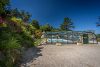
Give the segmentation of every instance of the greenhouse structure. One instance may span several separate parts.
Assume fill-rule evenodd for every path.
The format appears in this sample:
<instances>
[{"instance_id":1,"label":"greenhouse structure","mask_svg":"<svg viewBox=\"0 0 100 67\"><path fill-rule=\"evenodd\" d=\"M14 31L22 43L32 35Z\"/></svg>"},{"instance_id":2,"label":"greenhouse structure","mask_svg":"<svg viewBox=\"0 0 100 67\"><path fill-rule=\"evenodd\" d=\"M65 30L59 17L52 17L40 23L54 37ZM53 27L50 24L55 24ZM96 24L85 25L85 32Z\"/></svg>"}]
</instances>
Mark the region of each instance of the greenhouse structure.
<instances>
[{"instance_id":1,"label":"greenhouse structure","mask_svg":"<svg viewBox=\"0 0 100 67\"><path fill-rule=\"evenodd\" d=\"M68 44L74 44L78 43L89 44L94 44L98 43L97 40L97 38L94 32L86 31L68 31L64 32L45 32L44 35L45 39L46 37L46 42L49 43L55 43Z\"/></svg>"}]
</instances>

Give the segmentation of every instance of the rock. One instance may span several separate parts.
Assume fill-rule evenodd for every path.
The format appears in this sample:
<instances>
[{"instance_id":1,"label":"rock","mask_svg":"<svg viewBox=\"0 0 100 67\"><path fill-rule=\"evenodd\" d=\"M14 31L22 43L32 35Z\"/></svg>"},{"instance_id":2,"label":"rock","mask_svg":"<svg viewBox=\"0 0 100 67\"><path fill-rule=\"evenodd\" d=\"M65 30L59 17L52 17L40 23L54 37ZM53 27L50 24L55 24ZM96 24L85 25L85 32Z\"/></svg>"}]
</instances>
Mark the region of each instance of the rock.
<instances>
[{"instance_id":1,"label":"rock","mask_svg":"<svg viewBox=\"0 0 100 67\"><path fill-rule=\"evenodd\" d=\"M77 43L77 45L82 45L82 43Z\"/></svg>"}]
</instances>

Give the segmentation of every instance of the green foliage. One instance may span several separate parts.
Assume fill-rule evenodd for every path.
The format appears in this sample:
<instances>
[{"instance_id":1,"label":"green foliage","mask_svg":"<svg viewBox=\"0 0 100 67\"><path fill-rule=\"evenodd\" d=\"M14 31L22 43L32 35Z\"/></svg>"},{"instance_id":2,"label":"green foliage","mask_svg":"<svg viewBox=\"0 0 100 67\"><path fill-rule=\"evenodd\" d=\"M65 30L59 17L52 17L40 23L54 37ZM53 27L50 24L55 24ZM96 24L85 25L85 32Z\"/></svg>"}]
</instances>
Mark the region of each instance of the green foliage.
<instances>
[{"instance_id":1,"label":"green foliage","mask_svg":"<svg viewBox=\"0 0 100 67\"><path fill-rule=\"evenodd\" d=\"M42 39L36 39L34 43L35 46L39 46L41 43Z\"/></svg>"},{"instance_id":2,"label":"green foliage","mask_svg":"<svg viewBox=\"0 0 100 67\"><path fill-rule=\"evenodd\" d=\"M27 30L25 26L21 26L23 32L27 32Z\"/></svg>"},{"instance_id":3,"label":"green foliage","mask_svg":"<svg viewBox=\"0 0 100 67\"><path fill-rule=\"evenodd\" d=\"M26 12L23 10L24 11L20 11L20 18L22 18L24 22L28 22L31 16L32 15L28 12Z\"/></svg>"},{"instance_id":4,"label":"green foliage","mask_svg":"<svg viewBox=\"0 0 100 67\"><path fill-rule=\"evenodd\" d=\"M100 42L100 38L97 38L98 42Z\"/></svg>"},{"instance_id":5,"label":"green foliage","mask_svg":"<svg viewBox=\"0 0 100 67\"><path fill-rule=\"evenodd\" d=\"M0 51L3 57L2 60L0 58L0 67L14 67L14 63L15 65L19 60L21 57L21 49L22 47L26 48L34 46L34 41L32 37L34 32L34 30L36 30L35 26L31 26L33 25L28 23L27 24L23 22L29 22L29 20L31 16L28 12L18 10L17 8L15 9L7 10L6 7L9 3L9 0L0 0L0 21L2 21L1 17L2 18L4 19L4 22L0 22ZM19 31L21 32L18 32Z\"/></svg>"},{"instance_id":6,"label":"green foliage","mask_svg":"<svg viewBox=\"0 0 100 67\"><path fill-rule=\"evenodd\" d=\"M29 13L24 11L25 10L21 11L16 8L17 9L13 9L10 11L10 15L13 17L21 18L23 21L24 22L28 22L31 16Z\"/></svg>"},{"instance_id":7,"label":"green foliage","mask_svg":"<svg viewBox=\"0 0 100 67\"><path fill-rule=\"evenodd\" d=\"M19 49L21 49L21 45L18 39L14 36L12 32L6 29L3 30L1 30L0 33L0 50L2 53L0 54L2 54L4 58L1 60L0 61L0 67L13 67L14 62L15 64L16 58L18 59L19 54L20 56Z\"/></svg>"},{"instance_id":8,"label":"green foliage","mask_svg":"<svg viewBox=\"0 0 100 67\"><path fill-rule=\"evenodd\" d=\"M22 24L22 19L20 18L12 17L11 20L19 25Z\"/></svg>"},{"instance_id":9,"label":"green foliage","mask_svg":"<svg viewBox=\"0 0 100 67\"><path fill-rule=\"evenodd\" d=\"M7 27L7 24L3 23L0 23L0 27Z\"/></svg>"},{"instance_id":10,"label":"green foliage","mask_svg":"<svg viewBox=\"0 0 100 67\"><path fill-rule=\"evenodd\" d=\"M5 13L6 7L9 3L9 0L0 0L0 14Z\"/></svg>"},{"instance_id":11,"label":"green foliage","mask_svg":"<svg viewBox=\"0 0 100 67\"><path fill-rule=\"evenodd\" d=\"M29 24L29 25L30 30L34 30L37 29L33 26L31 25L33 24Z\"/></svg>"},{"instance_id":12,"label":"green foliage","mask_svg":"<svg viewBox=\"0 0 100 67\"><path fill-rule=\"evenodd\" d=\"M36 29L34 26L31 25L33 24L29 24L25 27L24 31L26 29L27 32L25 32L29 35L32 35L33 36Z\"/></svg>"},{"instance_id":13,"label":"green foliage","mask_svg":"<svg viewBox=\"0 0 100 67\"><path fill-rule=\"evenodd\" d=\"M20 22L19 18L16 22L16 18L13 18L13 22L14 20L13 24L15 21L16 25L15 23L16 26L13 26L13 28L15 28L15 27L19 29L19 25L20 27L22 30L22 31L18 33L19 32L15 32L11 30L13 30L12 28L12 27L11 23L10 25L6 25L8 26L4 28L4 26L0 32L0 49L5 56L6 57L2 59L4 60L0 60L0 63L4 65L0 66L3 67L3 66L6 67L13 67L14 64L16 64L17 60L20 59L21 55L20 57L21 54L20 51L22 47L25 47L26 48L34 46L34 41L31 36L33 36L29 33L31 33L29 29L28 29L26 25L22 24L20 26ZM29 27L32 31L33 27L30 26ZM9 24L8 22L7 24ZM16 31L16 29L14 29L15 30Z\"/></svg>"},{"instance_id":14,"label":"green foliage","mask_svg":"<svg viewBox=\"0 0 100 67\"><path fill-rule=\"evenodd\" d=\"M20 59L21 55L20 50L16 49L8 49L4 51L3 50L4 57L2 61L0 61L0 67L14 67L14 63L15 65L17 60L18 61Z\"/></svg>"},{"instance_id":15,"label":"green foliage","mask_svg":"<svg viewBox=\"0 0 100 67\"><path fill-rule=\"evenodd\" d=\"M97 34L97 39L100 43L100 34Z\"/></svg>"},{"instance_id":16,"label":"green foliage","mask_svg":"<svg viewBox=\"0 0 100 67\"><path fill-rule=\"evenodd\" d=\"M21 47L17 39L13 37L9 37L9 39L7 40L2 41L1 46L2 44L1 48L4 49L13 49L20 48Z\"/></svg>"},{"instance_id":17,"label":"green foliage","mask_svg":"<svg viewBox=\"0 0 100 67\"><path fill-rule=\"evenodd\" d=\"M64 22L61 24L60 29L64 31L69 31L73 29L71 28L75 28L74 27L73 23L70 18L66 17L68 18L64 18Z\"/></svg>"},{"instance_id":18,"label":"green foliage","mask_svg":"<svg viewBox=\"0 0 100 67\"><path fill-rule=\"evenodd\" d=\"M97 37L100 38L100 34L97 34Z\"/></svg>"},{"instance_id":19,"label":"green foliage","mask_svg":"<svg viewBox=\"0 0 100 67\"><path fill-rule=\"evenodd\" d=\"M33 20L31 24L33 24L31 25L37 29L41 28L40 27L40 26L37 20Z\"/></svg>"},{"instance_id":20,"label":"green foliage","mask_svg":"<svg viewBox=\"0 0 100 67\"><path fill-rule=\"evenodd\" d=\"M21 46L26 48L34 46L34 41L30 34L24 33L26 32L22 32L20 33L13 33L14 37L16 37L16 38L20 44Z\"/></svg>"},{"instance_id":21,"label":"green foliage","mask_svg":"<svg viewBox=\"0 0 100 67\"><path fill-rule=\"evenodd\" d=\"M97 39L100 43L100 34L97 34Z\"/></svg>"},{"instance_id":22,"label":"green foliage","mask_svg":"<svg viewBox=\"0 0 100 67\"><path fill-rule=\"evenodd\" d=\"M58 28L54 28L53 27L52 32L57 32L62 31Z\"/></svg>"},{"instance_id":23,"label":"green foliage","mask_svg":"<svg viewBox=\"0 0 100 67\"><path fill-rule=\"evenodd\" d=\"M11 15L14 17L20 17L20 11L16 8L11 10Z\"/></svg>"},{"instance_id":24,"label":"green foliage","mask_svg":"<svg viewBox=\"0 0 100 67\"><path fill-rule=\"evenodd\" d=\"M34 46L34 41L30 35L25 33L21 33L22 41L22 45L27 48L27 47L31 47Z\"/></svg>"},{"instance_id":25,"label":"green foliage","mask_svg":"<svg viewBox=\"0 0 100 67\"><path fill-rule=\"evenodd\" d=\"M42 26L39 28L43 31L52 31L53 29L53 27L48 24L46 24Z\"/></svg>"},{"instance_id":26,"label":"green foliage","mask_svg":"<svg viewBox=\"0 0 100 67\"><path fill-rule=\"evenodd\" d=\"M36 39L40 39L42 35L42 31L40 30L35 30L35 37Z\"/></svg>"},{"instance_id":27,"label":"green foliage","mask_svg":"<svg viewBox=\"0 0 100 67\"><path fill-rule=\"evenodd\" d=\"M21 46L17 39L10 34L12 33L8 33L3 31L2 33L1 31L1 35L0 38L3 38L1 39L0 40L0 49L14 49L22 47Z\"/></svg>"}]
</instances>

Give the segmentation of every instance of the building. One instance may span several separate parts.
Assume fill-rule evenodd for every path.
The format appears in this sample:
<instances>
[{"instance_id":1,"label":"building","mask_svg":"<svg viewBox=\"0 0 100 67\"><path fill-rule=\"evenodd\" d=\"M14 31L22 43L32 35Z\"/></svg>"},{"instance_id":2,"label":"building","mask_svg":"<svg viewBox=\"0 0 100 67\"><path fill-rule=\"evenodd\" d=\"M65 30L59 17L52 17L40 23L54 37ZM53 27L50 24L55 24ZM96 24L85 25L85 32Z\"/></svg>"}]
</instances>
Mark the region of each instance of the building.
<instances>
[{"instance_id":1,"label":"building","mask_svg":"<svg viewBox=\"0 0 100 67\"><path fill-rule=\"evenodd\" d=\"M46 32L44 33L45 37L46 39L47 37L47 43L55 43L68 44L74 44L78 43L87 44L93 44L98 43L97 40L97 38L94 32L90 31L69 31L65 32Z\"/></svg>"}]
</instances>

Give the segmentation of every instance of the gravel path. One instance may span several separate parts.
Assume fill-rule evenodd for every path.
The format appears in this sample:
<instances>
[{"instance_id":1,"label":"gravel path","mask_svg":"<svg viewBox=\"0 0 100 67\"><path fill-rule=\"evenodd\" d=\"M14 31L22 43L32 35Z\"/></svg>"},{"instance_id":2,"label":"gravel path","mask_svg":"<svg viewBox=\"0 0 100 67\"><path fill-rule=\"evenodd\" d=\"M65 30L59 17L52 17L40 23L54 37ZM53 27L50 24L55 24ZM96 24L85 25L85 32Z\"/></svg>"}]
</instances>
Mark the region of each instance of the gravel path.
<instances>
[{"instance_id":1,"label":"gravel path","mask_svg":"<svg viewBox=\"0 0 100 67\"><path fill-rule=\"evenodd\" d=\"M45 45L41 46L38 48L42 47L41 51L36 54L40 54L42 54L36 57L35 58L35 60L31 62L28 62L26 66L21 66L24 67L100 67L100 45L86 45L82 46L72 45L65 45L61 46L51 45ZM30 54L31 55L30 53L32 53L31 51L27 53L31 58ZM31 56L35 56L37 55L35 54ZM28 56L27 57L28 59Z\"/></svg>"}]
</instances>

